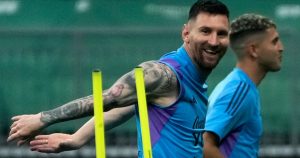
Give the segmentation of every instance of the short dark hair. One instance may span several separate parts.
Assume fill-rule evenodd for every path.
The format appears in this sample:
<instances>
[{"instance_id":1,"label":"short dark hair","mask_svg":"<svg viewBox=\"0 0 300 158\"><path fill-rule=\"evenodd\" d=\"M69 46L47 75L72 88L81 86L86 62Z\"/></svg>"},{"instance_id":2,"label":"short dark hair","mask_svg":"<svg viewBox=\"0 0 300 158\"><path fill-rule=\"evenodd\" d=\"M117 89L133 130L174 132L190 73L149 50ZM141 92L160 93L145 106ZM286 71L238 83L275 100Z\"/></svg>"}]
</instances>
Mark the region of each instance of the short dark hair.
<instances>
[{"instance_id":1,"label":"short dark hair","mask_svg":"<svg viewBox=\"0 0 300 158\"><path fill-rule=\"evenodd\" d=\"M276 24L271 20L268 18L258 14L251 13L247 13L240 16L231 22L230 39L231 42L233 42L238 39L248 35L265 31L268 29L273 27L276 28Z\"/></svg>"},{"instance_id":2,"label":"short dark hair","mask_svg":"<svg viewBox=\"0 0 300 158\"><path fill-rule=\"evenodd\" d=\"M189 14L188 20L195 19L199 13L204 12L212 14L217 14L226 15L228 18L229 20L229 11L226 5L221 2L217 0L198 0L198 1L194 3L190 9Z\"/></svg>"}]
</instances>

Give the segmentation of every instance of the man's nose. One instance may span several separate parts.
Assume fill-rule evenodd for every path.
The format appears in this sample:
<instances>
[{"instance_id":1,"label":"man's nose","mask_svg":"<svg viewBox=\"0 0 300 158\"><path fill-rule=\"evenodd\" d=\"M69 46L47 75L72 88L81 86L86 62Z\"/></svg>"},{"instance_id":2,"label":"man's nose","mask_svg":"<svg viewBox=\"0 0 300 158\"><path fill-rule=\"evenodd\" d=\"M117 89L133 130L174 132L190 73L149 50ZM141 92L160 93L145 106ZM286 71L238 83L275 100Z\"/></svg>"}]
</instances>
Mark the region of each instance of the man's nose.
<instances>
[{"instance_id":1,"label":"man's nose","mask_svg":"<svg viewBox=\"0 0 300 158\"><path fill-rule=\"evenodd\" d=\"M213 46L218 45L219 44L219 40L217 34L216 33L212 33L209 38L208 41L209 44Z\"/></svg>"}]
</instances>

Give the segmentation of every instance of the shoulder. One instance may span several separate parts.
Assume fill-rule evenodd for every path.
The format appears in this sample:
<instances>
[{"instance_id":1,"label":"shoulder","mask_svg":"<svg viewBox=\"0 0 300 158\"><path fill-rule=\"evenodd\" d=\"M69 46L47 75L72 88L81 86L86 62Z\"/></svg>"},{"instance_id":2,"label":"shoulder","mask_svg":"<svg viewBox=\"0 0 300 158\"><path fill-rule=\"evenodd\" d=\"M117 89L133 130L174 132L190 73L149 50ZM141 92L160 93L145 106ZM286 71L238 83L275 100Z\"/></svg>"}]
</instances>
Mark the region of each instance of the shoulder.
<instances>
[{"instance_id":1,"label":"shoulder","mask_svg":"<svg viewBox=\"0 0 300 158\"><path fill-rule=\"evenodd\" d=\"M231 89L228 85L229 92L230 91L228 95L229 97L229 103L227 109L228 113L232 115L233 115L238 111L242 112L240 113L246 112L251 109L248 109L253 105L251 100L254 100L253 95L251 95L250 90L251 92L251 87L248 83L243 81L238 81L240 82L234 82L236 83L232 84Z\"/></svg>"},{"instance_id":2,"label":"shoulder","mask_svg":"<svg viewBox=\"0 0 300 158\"><path fill-rule=\"evenodd\" d=\"M229 78L226 78L219 83L217 85L212 92L209 98L210 100L212 99L216 100L215 99L225 98L224 97L228 98L232 96L238 88L240 83L240 81L228 79Z\"/></svg>"},{"instance_id":3,"label":"shoulder","mask_svg":"<svg viewBox=\"0 0 300 158\"><path fill-rule=\"evenodd\" d=\"M223 81L219 83L213 91L209 98L209 103L214 106L221 105L225 107L231 107L238 106L246 102L244 101L249 99L246 98L251 98L251 95L249 95L250 85L247 83L243 81L237 80L223 80Z\"/></svg>"},{"instance_id":4,"label":"shoulder","mask_svg":"<svg viewBox=\"0 0 300 158\"><path fill-rule=\"evenodd\" d=\"M138 65L144 69L144 78L145 82L146 90L149 94L155 95L156 97L161 96L168 96L172 93L176 93L177 94L178 85L177 84L177 79L176 74L172 71L170 67L158 61L148 61Z\"/></svg>"},{"instance_id":5,"label":"shoulder","mask_svg":"<svg viewBox=\"0 0 300 158\"><path fill-rule=\"evenodd\" d=\"M146 61L138 65L141 67L145 69L159 69L157 70L164 69L170 69L169 66L166 65L166 64L159 62L161 61L156 60L152 60L150 61Z\"/></svg>"},{"instance_id":6,"label":"shoulder","mask_svg":"<svg viewBox=\"0 0 300 158\"><path fill-rule=\"evenodd\" d=\"M165 64L162 63L158 61L153 60L151 61L147 61L140 64L139 66L143 68L144 69L145 77L150 77L154 79L158 79L163 77L170 77L175 76L175 74L171 69L170 67Z\"/></svg>"}]
</instances>

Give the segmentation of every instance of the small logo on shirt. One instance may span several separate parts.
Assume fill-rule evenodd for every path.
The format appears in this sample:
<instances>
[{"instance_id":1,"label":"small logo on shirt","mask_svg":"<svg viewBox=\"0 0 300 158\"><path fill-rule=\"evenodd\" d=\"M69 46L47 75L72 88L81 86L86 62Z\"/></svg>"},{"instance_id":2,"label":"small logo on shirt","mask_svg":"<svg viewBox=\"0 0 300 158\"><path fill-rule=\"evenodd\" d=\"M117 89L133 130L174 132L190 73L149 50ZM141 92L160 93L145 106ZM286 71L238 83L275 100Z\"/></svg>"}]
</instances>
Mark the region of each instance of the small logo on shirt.
<instances>
[{"instance_id":1,"label":"small logo on shirt","mask_svg":"<svg viewBox=\"0 0 300 158\"><path fill-rule=\"evenodd\" d=\"M193 124L193 129L202 129L204 126L204 121L200 121L198 116L197 116ZM197 132L193 132L194 142L194 146L197 146L199 143L199 138L201 134L201 132L199 131Z\"/></svg>"}]
</instances>

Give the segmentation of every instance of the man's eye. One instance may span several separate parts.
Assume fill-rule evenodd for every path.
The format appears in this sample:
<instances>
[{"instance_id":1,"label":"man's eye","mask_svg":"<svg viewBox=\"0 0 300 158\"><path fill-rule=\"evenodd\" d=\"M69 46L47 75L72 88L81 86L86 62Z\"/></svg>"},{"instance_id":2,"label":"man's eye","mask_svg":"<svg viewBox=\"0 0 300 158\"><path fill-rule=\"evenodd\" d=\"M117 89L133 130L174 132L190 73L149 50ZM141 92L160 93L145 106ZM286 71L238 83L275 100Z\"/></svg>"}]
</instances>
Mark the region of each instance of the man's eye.
<instances>
[{"instance_id":1,"label":"man's eye","mask_svg":"<svg viewBox=\"0 0 300 158\"><path fill-rule=\"evenodd\" d=\"M219 31L218 36L223 37L227 37L228 36L228 32L223 31L225 32L220 32Z\"/></svg>"},{"instance_id":2,"label":"man's eye","mask_svg":"<svg viewBox=\"0 0 300 158\"><path fill-rule=\"evenodd\" d=\"M210 32L210 31L206 29L201 30L199 31L205 34L211 33Z\"/></svg>"},{"instance_id":3,"label":"man's eye","mask_svg":"<svg viewBox=\"0 0 300 158\"><path fill-rule=\"evenodd\" d=\"M272 42L275 46L278 42L279 40L279 38L274 38L276 39L272 40Z\"/></svg>"}]
</instances>

